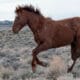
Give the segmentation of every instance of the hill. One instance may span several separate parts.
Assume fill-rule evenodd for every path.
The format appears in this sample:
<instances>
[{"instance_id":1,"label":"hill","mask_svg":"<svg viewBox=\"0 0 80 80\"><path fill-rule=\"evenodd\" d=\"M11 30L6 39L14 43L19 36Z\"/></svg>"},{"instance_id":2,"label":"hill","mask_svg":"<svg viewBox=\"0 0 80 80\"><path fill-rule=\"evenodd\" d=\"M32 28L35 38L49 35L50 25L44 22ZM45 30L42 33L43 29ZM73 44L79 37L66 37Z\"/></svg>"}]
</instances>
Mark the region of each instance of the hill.
<instances>
[{"instance_id":1,"label":"hill","mask_svg":"<svg viewBox=\"0 0 80 80\"><path fill-rule=\"evenodd\" d=\"M0 27L11 27L13 23L12 21L6 20L4 21L0 21Z\"/></svg>"}]
</instances>

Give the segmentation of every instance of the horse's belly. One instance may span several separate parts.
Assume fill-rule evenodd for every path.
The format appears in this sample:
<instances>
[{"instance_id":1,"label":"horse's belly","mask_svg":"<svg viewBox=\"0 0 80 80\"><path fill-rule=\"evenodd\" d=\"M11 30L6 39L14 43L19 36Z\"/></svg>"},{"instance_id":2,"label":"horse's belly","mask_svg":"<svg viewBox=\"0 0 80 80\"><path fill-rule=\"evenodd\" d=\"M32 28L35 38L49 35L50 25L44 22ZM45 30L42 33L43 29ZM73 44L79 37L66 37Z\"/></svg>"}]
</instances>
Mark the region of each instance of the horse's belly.
<instances>
[{"instance_id":1,"label":"horse's belly","mask_svg":"<svg viewBox=\"0 0 80 80\"><path fill-rule=\"evenodd\" d=\"M62 46L66 45L71 44L71 43L73 40L74 35L72 31L73 30L64 30L59 32L55 41L57 46Z\"/></svg>"}]
</instances>

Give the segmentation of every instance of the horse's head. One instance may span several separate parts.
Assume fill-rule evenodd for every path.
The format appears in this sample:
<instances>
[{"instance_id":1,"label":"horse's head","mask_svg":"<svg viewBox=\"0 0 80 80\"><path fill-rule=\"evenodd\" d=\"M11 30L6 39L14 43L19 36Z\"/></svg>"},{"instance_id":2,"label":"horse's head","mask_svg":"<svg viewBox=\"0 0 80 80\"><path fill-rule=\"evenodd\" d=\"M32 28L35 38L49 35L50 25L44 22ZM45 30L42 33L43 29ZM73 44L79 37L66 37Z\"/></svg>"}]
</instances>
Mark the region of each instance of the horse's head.
<instances>
[{"instance_id":1,"label":"horse's head","mask_svg":"<svg viewBox=\"0 0 80 80\"><path fill-rule=\"evenodd\" d=\"M16 15L12 29L12 30L14 33L18 33L26 24L29 26L36 24L38 22L37 19L38 21L38 16L41 16L42 18L42 16L39 10L34 8L31 4L30 6L25 6L16 8L16 11L15 11L17 15ZM32 25L32 23L33 23L33 24Z\"/></svg>"},{"instance_id":2,"label":"horse's head","mask_svg":"<svg viewBox=\"0 0 80 80\"><path fill-rule=\"evenodd\" d=\"M20 7L16 8L16 9L15 13L16 11L16 15L13 25L12 30L14 33L18 33L28 22L28 17L27 10L26 12L23 8Z\"/></svg>"}]
</instances>

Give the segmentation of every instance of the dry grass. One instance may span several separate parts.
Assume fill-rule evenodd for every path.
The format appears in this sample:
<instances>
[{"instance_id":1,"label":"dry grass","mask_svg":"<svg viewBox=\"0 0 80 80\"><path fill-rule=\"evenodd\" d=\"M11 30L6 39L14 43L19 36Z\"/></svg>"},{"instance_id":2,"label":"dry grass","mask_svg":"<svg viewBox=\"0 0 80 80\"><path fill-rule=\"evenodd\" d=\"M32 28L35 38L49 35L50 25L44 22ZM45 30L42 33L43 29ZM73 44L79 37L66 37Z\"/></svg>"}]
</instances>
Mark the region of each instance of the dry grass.
<instances>
[{"instance_id":1,"label":"dry grass","mask_svg":"<svg viewBox=\"0 0 80 80\"><path fill-rule=\"evenodd\" d=\"M40 59L41 60L45 62L48 62L50 65L46 68L39 66L37 66L37 69L35 73L32 73L31 66L31 61L32 59L31 52L34 47L36 47L36 45L33 39L33 36L29 30L21 31L19 35L15 35L15 36L10 32L12 31L8 31L4 30L6 31L0 31L0 80L80 80L80 78L77 78L80 77L80 62L78 61L75 66L73 71L75 71L69 74L71 75L68 75L67 70L67 62L69 67L70 66L72 62L71 60L70 51L70 47L68 46L63 48L59 48L55 50L49 50L44 52L39 55L38 55ZM52 56L53 54L53 58ZM74 77L75 75L76 77ZM58 56L55 56L56 55Z\"/></svg>"},{"instance_id":2,"label":"dry grass","mask_svg":"<svg viewBox=\"0 0 80 80\"><path fill-rule=\"evenodd\" d=\"M53 57L50 62L50 66L48 68L48 75L47 73L49 79L49 77L52 78L56 78L67 73L67 66L64 61L64 59L60 56L53 56Z\"/></svg>"}]
</instances>

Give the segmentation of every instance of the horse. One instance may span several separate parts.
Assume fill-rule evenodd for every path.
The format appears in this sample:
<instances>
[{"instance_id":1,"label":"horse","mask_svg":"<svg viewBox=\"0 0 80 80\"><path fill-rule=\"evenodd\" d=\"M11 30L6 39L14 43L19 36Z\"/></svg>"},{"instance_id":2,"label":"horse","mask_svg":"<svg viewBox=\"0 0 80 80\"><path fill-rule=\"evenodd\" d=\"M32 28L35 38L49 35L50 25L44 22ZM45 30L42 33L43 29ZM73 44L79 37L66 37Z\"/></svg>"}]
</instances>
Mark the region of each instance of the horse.
<instances>
[{"instance_id":1,"label":"horse","mask_svg":"<svg viewBox=\"0 0 80 80\"><path fill-rule=\"evenodd\" d=\"M35 49L33 49L32 54L32 60L31 64L32 68L32 71L35 72L37 64L38 65L46 67L45 66L45 65L43 61L40 61L38 57L37 56L40 52L53 48L57 48L62 46L69 45L71 46L71 58L73 61L72 65L68 68L68 72L71 72L76 62L76 61L80 56L80 17L76 17L70 18L59 20L54 20L50 18L48 18L42 15L42 14L38 8L35 8L31 5L26 5L22 6L18 6L15 11L16 15L12 28L12 30L14 34L18 34L21 29L26 25L30 28L33 33L35 42L37 43L37 47L36 45Z\"/></svg>"}]
</instances>

